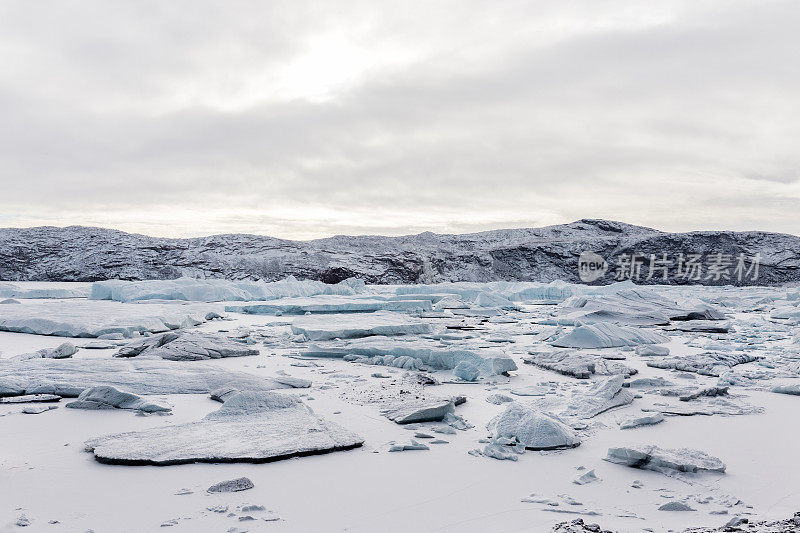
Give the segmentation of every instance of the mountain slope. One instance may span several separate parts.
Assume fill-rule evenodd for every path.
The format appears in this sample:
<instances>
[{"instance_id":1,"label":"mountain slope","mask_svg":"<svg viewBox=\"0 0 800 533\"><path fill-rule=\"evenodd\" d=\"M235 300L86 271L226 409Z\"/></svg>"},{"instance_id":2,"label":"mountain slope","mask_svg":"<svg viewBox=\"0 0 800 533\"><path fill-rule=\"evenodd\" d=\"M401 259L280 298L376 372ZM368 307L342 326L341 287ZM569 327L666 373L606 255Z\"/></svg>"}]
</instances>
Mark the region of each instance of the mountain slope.
<instances>
[{"instance_id":1,"label":"mountain slope","mask_svg":"<svg viewBox=\"0 0 800 533\"><path fill-rule=\"evenodd\" d=\"M274 280L290 275L333 283L354 275L370 283L411 283L451 281L579 281L578 258L583 251L592 251L607 259L611 270L596 283L612 282L617 257L636 253L646 258L666 253L674 260L678 254L701 254L704 259L716 253L728 254L735 261L739 254L761 255L757 284L769 285L800 281L800 236L760 232L711 232L667 233L648 228L604 220L582 220L569 224L530 229L511 229L459 235L425 233L399 237L363 236L339 236L311 241L292 241L254 235L234 234L185 239L156 238L107 229L75 226L0 229L0 280L87 281L115 278L134 280L174 278L178 276L240 278ZM680 280L670 273L669 283L726 284L730 279ZM645 258L639 283L660 282L659 276L646 280L648 262Z\"/></svg>"}]
</instances>

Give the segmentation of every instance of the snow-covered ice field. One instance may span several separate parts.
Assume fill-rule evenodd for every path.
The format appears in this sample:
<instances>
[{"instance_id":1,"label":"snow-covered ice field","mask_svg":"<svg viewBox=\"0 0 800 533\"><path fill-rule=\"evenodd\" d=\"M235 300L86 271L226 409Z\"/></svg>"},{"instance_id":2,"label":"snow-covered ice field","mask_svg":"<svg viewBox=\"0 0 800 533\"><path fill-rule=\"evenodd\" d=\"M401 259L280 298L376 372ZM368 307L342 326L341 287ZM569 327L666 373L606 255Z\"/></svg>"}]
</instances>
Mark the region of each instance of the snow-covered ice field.
<instances>
[{"instance_id":1,"label":"snow-covered ice field","mask_svg":"<svg viewBox=\"0 0 800 533\"><path fill-rule=\"evenodd\" d=\"M276 284L183 280L164 282L26 283L0 288L0 531L168 531L538 532L577 518L616 531L668 531L700 526L719 527L736 516L769 520L789 518L800 508L797 411L800 401L800 291L790 288L583 286L564 284L511 283L369 286L349 281L333 286L290 279ZM236 492L207 492L213 484L245 476L254 487ZM133 396L102 389L107 384Z\"/></svg>"}]
</instances>

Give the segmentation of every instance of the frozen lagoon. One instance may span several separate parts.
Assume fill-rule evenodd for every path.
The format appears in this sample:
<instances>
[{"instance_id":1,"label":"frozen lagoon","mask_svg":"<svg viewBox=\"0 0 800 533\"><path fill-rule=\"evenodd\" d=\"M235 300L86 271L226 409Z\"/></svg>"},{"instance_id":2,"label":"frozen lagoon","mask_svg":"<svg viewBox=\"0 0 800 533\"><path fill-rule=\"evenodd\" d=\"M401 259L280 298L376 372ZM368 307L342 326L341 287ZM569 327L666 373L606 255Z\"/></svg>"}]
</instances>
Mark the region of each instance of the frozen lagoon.
<instances>
[{"instance_id":1,"label":"frozen lagoon","mask_svg":"<svg viewBox=\"0 0 800 533\"><path fill-rule=\"evenodd\" d=\"M120 360L114 357L123 344L140 339L150 321L174 309L198 318L192 321L162 320L162 328L220 334L260 354L203 361L153 362L171 369L167 384L177 381L173 368L191 373L206 366L248 374L269 389L289 377L310 380L311 388L282 388L273 393L294 397L320 417L363 439L362 447L264 464L220 462L153 467L100 464L85 450L86 442L110 435L193 426L221 407L206 392L160 389L144 398L171 406L171 416L137 416L130 411L64 409L65 399L39 414L22 414L26 404L0 404L3 482L0 486L0 531L20 529L15 524L23 514L31 522L26 530L156 531L166 522L177 531L484 531L548 531L557 523L579 517L616 531L679 530L692 526L720 526L735 516L771 519L789 518L800 506L796 490L797 396L772 392L775 387L800 383L800 351L796 288L636 288L626 284L598 289L563 284L504 287L499 284L453 284L431 286L361 287L348 294L297 295L311 305L356 302L428 302L396 311L349 309L347 313L303 314L328 307L312 307L298 314L246 314L223 310L225 302L180 301L114 302L78 298L22 299L1 309L8 320L40 312L45 304L64 309L58 321L82 327L103 322L113 308L133 339L108 333L110 349L84 349L91 339L71 339L80 348L72 358L99 369ZM592 319L664 337L669 355L638 355L633 347L576 347L569 350L607 363L617 361L639 372L622 383L633 400L590 417L570 415L595 406L592 393L608 374L577 378L523 362L531 353L561 352L557 340L572 334L576 312L574 302L556 303L577 296L591 300ZM501 355L516 363L514 370L481 373L476 381L464 381L447 368L423 363L410 370L356 358L314 357L308 330L333 338L340 329L345 337L367 335L363 340L327 338L324 342L345 352L349 344L436 346L441 351ZM486 401L498 394L536 412L551 413L580 437L579 447L545 451L520 450L529 433L496 435L487 425L511 404ZM725 473L663 473L606 462L609 449L651 447L700 450L726 463ZM650 320L655 312L644 304L652 293L652 306L692 310L700 303L717 310L731 326L727 333L672 330L668 324L643 325L619 308L635 298L637 310ZM399 425L380 414L385 405L462 397L452 421ZM64 337L0 331L0 357L6 359L64 343ZM233 493L206 493L206 488L221 481L243 477L253 480L254 489ZM666 413L662 423L621 430L618 421L654 411ZM728 394L684 400L686 393L725 385ZM389 449L413 440L429 448L390 454ZM483 453L488 445L514 455L518 460L500 460ZM659 511L669 502L685 503L695 512ZM600 480L580 485L572 481L592 469ZM225 449L225 434L219 434L210 449ZM482 307L506 300L518 308ZM162 296L171 295L152 283L147 289ZM159 313L142 313L142 307L156 305ZM671 417L668 411L700 414ZM747 412L726 417L714 412Z\"/></svg>"}]
</instances>

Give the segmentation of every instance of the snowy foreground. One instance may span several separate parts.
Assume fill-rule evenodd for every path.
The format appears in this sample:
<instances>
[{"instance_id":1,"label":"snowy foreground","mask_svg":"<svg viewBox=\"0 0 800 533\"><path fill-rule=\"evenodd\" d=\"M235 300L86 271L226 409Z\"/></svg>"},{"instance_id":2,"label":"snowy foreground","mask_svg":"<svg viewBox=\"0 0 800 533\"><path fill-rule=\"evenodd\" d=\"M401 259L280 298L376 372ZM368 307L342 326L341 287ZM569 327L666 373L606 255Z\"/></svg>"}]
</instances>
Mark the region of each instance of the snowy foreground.
<instances>
[{"instance_id":1,"label":"snowy foreground","mask_svg":"<svg viewBox=\"0 0 800 533\"><path fill-rule=\"evenodd\" d=\"M289 279L274 283L182 279L169 281L76 283L0 283L0 531L208 531L489 532L600 531L680 531L766 531L800 531L799 455L800 359L800 290L791 288L641 287L626 283L602 287L514 282L371 286L350 279L335 285Z\"/></svg>"}]
</instances>

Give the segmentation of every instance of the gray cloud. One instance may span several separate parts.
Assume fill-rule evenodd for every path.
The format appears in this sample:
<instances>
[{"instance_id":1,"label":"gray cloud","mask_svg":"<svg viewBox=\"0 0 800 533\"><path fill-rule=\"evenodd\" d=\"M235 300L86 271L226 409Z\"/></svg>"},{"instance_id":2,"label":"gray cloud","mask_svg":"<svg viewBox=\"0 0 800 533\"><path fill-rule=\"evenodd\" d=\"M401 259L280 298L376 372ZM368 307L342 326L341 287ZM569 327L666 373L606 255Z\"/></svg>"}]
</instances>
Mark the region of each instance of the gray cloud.
<instances>
[{"instance_id":1,"label":"gray cloud","mask_svg":"<svg viewBox=\"0 0 800 533\"><path fill-rule=\"evenodd\" d=\"M50 4L6 3L0 9L0 61L10 67L0 72L0 188L0 225L92 224L162 235L194 235L221 232L255 232L290 238L309 238L338 233L406 233L422 231L466 231L565 222L584 217L605 217L666 229L760 229L800 233L795 213L800 205L800 102L800 68L796 63L800 6L793 2L607 2L531 2L354 3L158 2Z\"/></svg>"}]
</instances>

